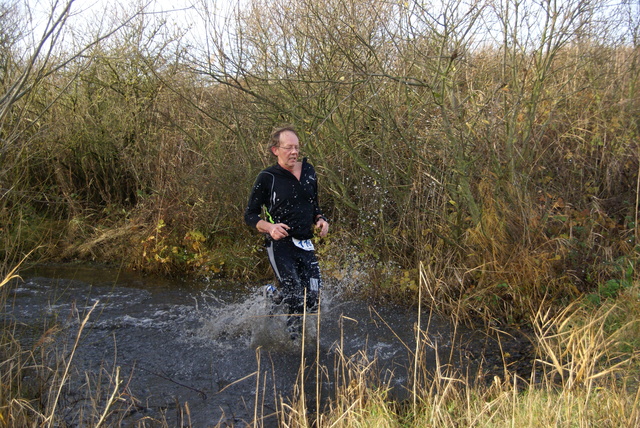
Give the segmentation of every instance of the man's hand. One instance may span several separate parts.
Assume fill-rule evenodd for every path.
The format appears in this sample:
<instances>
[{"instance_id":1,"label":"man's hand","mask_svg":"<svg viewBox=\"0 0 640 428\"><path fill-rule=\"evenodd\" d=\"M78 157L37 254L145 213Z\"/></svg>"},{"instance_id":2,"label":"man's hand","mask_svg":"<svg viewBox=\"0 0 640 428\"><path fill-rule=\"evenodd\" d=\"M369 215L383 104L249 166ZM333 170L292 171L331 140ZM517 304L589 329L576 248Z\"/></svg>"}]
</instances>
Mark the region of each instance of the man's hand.
<instances>
[{"instance_id":1,"label":"man's hand","mask_svg":"<svg viewBox=\"0 0 640 428\"><path fill-rule=\"evenodd\" d=\"M315 224L315 229L319 229L318 233L320 237L325 237L328 233L329 227L329 223L322 218L319 218L317 222Z\"/></svg>"},{"instance_id":2,"label":"man's hand","mask_svg":"<svg viewBox=\"0 0 640 428\"><path fill-rule=\"evenodd\" d=\"M288 232L286 231L290 229L290 227L285 224L281 223L277 223L279 224L272 224L272 229L268 232L272 239L277 240L284 238L288 236Z\"/></svg>"},{"instance_id":3,"label":"man's hand","mask_svg":"<svg viewBox=\"0 0 640 428\"><path fill-rule=\"evenodd\" d=\"M256 225L257 230L261 233L266 233L270 235L272 239L277 240L284 238L288 236L287 230L291 228L287 225L282 223L274 224L268 222L261 219Z\"/></svg>"}]
</instances>

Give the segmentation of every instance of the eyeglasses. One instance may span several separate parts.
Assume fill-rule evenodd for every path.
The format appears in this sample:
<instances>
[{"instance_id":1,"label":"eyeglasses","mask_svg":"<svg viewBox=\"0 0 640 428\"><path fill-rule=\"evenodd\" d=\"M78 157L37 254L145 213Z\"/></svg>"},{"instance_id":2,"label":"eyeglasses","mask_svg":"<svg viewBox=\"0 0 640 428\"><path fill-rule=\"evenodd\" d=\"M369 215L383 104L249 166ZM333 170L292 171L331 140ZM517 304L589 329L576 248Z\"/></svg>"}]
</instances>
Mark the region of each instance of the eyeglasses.
<instances>
[{"instance_id":1,"label":"eyeglasses","mask_svg":"<svg viewBox=\"0 0 640 428\"><path fill-rule=\"evenodd\" d=\"M300 146L276 146L279 148L287 152L295 151L300 152Z\"/></svg>"}]
</instances>

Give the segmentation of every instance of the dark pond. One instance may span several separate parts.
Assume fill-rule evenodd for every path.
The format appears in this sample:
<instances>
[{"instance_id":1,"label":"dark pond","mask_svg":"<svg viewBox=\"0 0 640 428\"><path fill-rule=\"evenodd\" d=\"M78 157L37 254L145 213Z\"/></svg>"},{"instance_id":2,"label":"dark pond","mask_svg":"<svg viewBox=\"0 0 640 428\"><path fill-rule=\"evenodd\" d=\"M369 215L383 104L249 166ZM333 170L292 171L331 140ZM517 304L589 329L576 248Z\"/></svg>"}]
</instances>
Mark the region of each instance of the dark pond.
<instances>
[{"instance_id":1,"label":"dark pond","mask_svg":"<svg viewBox=\"0 0 640 428\"><path fill-rule=\"evenodd\" d=\"M144 420L147 426L176 426L183 423L196 427L223 425L244 426L257 419L262 426L278 426L274 413L281 405L300 395L298 387L301 372L309 409L313 411L316 403L326 403L337 385L342 382L339 361L372 361L379 379L392 387L399 400L406 391L410 354L415 349L416 310L379 306L344 299L341 290L346 285L328 282L323 292L319 326L315 315L307 318L307 341L303 349L284 334L284 316L270 315L271 303L262 296L262 284L205 283L143 276L104 267L84 266L44 266L21 272L22 280L11 285L4 314L5 325L12 322L27 347L38 341L45 327L59 325L63 329L56 337L57 354L72 362L70 376L59 406L70 424L87 425L83 418L96 396L107 398L111 393L117 368L120 380L118 406L124 410L111 416L122 421L122 426L134 426ZM455 329L447 322L423 312L420 325L432 347L438 349L442 363L450 363L463 372L476 369L479 364L501 366L496 339L481 332ZM424 352L426 366L435 367L435 352L430 348ZM79 345L70 359L77 332L86 318Z\"/></svg>"}]
</instances>

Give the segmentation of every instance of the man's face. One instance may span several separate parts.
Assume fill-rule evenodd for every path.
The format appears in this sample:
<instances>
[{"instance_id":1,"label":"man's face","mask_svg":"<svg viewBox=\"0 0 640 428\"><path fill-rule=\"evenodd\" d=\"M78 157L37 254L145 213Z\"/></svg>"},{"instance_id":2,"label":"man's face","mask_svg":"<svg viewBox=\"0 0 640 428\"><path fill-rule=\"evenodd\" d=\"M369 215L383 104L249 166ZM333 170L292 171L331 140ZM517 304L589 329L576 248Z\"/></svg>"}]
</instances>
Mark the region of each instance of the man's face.
<instances>
[{"instance_id":1,"label":"man's face","mask_svg":"<svg viewBox=\"0 0 640 428\"><path fill-rule=\"evenodd\" d=\"M283 131L280 135L278 146L272 148L273 152L277 157L279 166L292 171L296 162L297 162L300 150L299 141L295 133L288 131Z\"/></svg>"}]
</instances>

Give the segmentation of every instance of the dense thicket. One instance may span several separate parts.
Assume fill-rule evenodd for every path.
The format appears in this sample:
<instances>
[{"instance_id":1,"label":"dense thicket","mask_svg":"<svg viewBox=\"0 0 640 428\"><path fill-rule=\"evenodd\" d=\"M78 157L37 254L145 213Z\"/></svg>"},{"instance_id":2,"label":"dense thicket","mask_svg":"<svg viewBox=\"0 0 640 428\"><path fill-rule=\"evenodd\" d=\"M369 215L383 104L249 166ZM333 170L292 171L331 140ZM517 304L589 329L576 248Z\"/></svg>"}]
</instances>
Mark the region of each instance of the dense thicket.
<instances>
[{"instance_id":1,"label":"dense thicket","mask_svg":"<svg viewBox=\"0 0 640 428\"><path fill-rule=\"evenodd\" d=\"M41 254L51 257L119 260L140 269L257 277L267 272L258 236L243 225L242 214L251 183L259 170L271 161L263 148L272 126L291 122L300 129L304 154L316 165L321 181L321 201L332 222L332 235L322 247L326 273L342 278L359 269L365 272L356 285L372 294L402 297L416 292L418 263L426 265L428 294L442 308L458 306L481 311L490 317L518 317L541 303L591 293L598 299L627 285L635 276L639 176L638 5L603 5L601 1L535 2L447 2L352 0L251 0L225 23L203 13L212 25L197 44L171 32L168 23L140 15L68 62L64 54L37 64L56 73L38 75L23 97L2 100L0 211L5 259L12 262L20 252L44 244ZM16 54L20 26L0 25L0 92L9 94L27 63ZM19 15L6 6L0 15L8 23Z\"/></svg>"}]
</instances>

